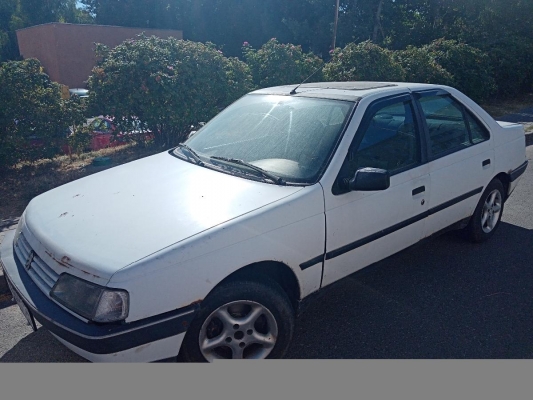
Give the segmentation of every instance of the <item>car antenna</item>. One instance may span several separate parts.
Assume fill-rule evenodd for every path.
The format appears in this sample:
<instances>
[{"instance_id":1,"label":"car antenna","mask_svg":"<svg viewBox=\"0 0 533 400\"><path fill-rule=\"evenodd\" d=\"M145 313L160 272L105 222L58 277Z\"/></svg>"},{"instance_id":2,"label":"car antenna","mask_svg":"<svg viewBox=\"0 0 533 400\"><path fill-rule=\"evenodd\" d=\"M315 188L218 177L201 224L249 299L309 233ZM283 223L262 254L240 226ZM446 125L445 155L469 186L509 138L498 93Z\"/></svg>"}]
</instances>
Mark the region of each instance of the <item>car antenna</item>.
<instances>
[{"instance_id":1,"label":"car antenna","mask_svg":"<svg viewBox=\"0 0 533 400\"><path fill-rule=\"evenodd\" d=\"M331 57L328 61L324 63L318 68L309 76L302 82L296 86L292 91L291 89L290 95L292 95L296 94L296 90L303 84L307 82L310 78L314 76L318 71L322 69L331 61L333 57Z\"/></svg>"}]
</instances>

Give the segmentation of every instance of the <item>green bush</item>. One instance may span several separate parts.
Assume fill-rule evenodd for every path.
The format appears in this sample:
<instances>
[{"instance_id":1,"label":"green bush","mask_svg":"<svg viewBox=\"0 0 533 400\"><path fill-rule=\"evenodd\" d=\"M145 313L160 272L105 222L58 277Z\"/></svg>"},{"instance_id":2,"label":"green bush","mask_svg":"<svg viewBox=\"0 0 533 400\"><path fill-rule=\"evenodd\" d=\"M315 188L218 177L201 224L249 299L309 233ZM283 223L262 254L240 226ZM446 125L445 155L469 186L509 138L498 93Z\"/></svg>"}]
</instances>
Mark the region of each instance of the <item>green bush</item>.
<instances>
[{"instance_id":1,"label":"green bush","mask_svg":"<svg viewBox=\"0 0 533 400\"><path fill-rule=\"evenodd\" d=\"M28 59L23 61L11 61L0 65L0 168L5 168L21 161L34 161L41 158L49 158L57 154L66 142L69 126L83 122L83 108L78 98L65 100L61 98L61 91L59 85L52 82L44 72L40 62L34 59Z\"/></svg>"},{"instance_id":2,"label":"green bush","mask_svg":"<svg viewBox=\"0 0 533 400\"><path fill-rule=\"evenodd\" d=\"M243 54L245 59L251 70L255 86L265 87L289 84L297 84L302 82L317 70L323 63L322 59L311 53L305 54L302 50L301 46L297 46L290 44L281 44L274 38L263 45L260 49L256 50L246 41L243 45ZM319 70L309 81L321 81L321 74Z\"/></svg>"},{"instance_id":3,"label":"green bush","mask_svg":"<svg viewBox=\"0 0 533 400\"><path fill-rule=\"evenodd\" d=\"M438 64L433 55L424 48L418 48L410 46L406 50L398 51L394 53L395 58L402 66L406 73L406 81L411 82L437 84L453 86L454 82L452 75L439 64Z\"/></svg>"},{"instance_id":4,"label":"green bush","mask_svg":"<svg viewBox=\"0 0 533 400\"><path fill-rule=\"evenodd\" d=\"M210 43L205 44L171 38L165 39L140 35L136 39L128 40L111 50L99 45L96 53L104 58L94 69L88 81L89 97L89 111L94 115L114 115L118 131L126 132L134 130L140 120L153 134L156 145L167 147L177 144L189 134L190 126L210 119L230 103L250 90L251 78L248 67L242 62L234 58L227 58Z\"/></svg>"},{"instance_id":5,"label":"green bush","mask_svg":"<svg viewBox=\"0 0 533 400\"><path fill-rule=\"evenodd\" d=\"M491 45L487 52L490 58L498 91L498 95L505 97L513 96L517 94L531 91L533 84L533 44L521 38L515 37L509 37Z\"/></svg>"},{"instance_id":6,"label":"green bush","mask_svg":"<svg viewBox=\"0 0 533 400\"><path fill-rule=\"evenodd\" d=\"M392 52L377 45L370 41L366 41L358 44L350 43L342 49L338 48L332 53L332 59L324 68L324 76L326 80L331 81L404 81L406 74L402 67L394 57Z\"/></svg>"},{"instance_id":7,"label":"green bush","mask_svg":"<svg viewBox=\"0 0 533 400\"><path fill-rule=\"evenodd\" d=\"M73 153L80 154L86 151L90 151L90 146L92 135L93 129L91 126L83 125L78 125L71 134L68 138L68 145L70 149Z\"/></svg>"},{"instance_id":8,"label":"green bush","mask_svg":"<svg viewBox=\"0 0 533 400\"><path fill-rule=\"evenodd\" d=\"M427 51L435 60L439 64L449 72L453 77L455 87L463 92L476 101L483 101L492 95L497 89L493 74L489 56L477 48L452 40L437 39L429 45L422 47L423 51Z\"/></svg>"}]
</instances>

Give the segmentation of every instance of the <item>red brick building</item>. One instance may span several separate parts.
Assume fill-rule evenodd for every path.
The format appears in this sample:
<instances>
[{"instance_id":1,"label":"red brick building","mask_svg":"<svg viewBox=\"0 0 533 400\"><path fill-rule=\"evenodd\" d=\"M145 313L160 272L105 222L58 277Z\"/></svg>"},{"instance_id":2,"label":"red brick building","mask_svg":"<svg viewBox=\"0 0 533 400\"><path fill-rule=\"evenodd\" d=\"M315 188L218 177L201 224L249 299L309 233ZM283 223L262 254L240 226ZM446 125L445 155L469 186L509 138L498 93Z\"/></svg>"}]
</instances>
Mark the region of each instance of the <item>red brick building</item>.
<instances>
[{"instance_id":1,"label":"red brick building","mask_svg":"<svg viewBox=\"0 0 533 400\"><path fill-rule=\"evenodd\" d=\"M183 39L182 31L119 27L120 26L88 25L57 23L49 23L21 29L16 31L20 54L24 58L37 58L42 64L46 72L52 80L72 88L85 88L88 77L97 60L94 51L94 43L102 43L110 47L114 47L127 39L133 38L143 32L148 36L154 35L163 38L173 37L177 39Z\"/></svg>"}]
</instances>

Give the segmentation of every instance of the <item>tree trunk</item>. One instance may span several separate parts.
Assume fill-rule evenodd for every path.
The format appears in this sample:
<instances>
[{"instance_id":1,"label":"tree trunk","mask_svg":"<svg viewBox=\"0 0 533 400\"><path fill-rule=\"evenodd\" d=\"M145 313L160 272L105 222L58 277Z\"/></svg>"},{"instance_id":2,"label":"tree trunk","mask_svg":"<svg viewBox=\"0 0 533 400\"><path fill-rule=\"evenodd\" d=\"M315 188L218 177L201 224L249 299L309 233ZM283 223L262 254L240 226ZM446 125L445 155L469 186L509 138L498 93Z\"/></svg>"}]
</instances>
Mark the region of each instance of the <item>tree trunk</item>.
<instances>
[{"instance_id":1,"label":"tree trunk","mask_svg":"<svg viewBox=\"0 0 533 400\"><path fill-rule=\"evenodd\" d=\"M381 28L381 16L384 0L380 0L378 6L377 11L375 17L373 34L372 41L376 44L378 39L378 34Z\"/></svg>"}]
</instances>

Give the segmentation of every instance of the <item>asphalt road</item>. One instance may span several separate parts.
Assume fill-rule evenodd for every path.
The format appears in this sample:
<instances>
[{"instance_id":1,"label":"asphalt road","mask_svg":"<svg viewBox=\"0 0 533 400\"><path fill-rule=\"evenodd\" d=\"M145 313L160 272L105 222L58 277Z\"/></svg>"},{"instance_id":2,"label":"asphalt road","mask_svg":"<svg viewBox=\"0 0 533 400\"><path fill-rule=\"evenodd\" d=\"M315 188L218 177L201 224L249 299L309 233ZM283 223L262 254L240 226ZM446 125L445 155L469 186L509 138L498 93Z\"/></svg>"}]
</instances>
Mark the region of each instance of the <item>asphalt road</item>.
<instances>
[{"instance_id":1,"label":"asphalt road","mask_svg":"<svg viewBox=\"0 0 533 400\"><path fill-rule=\"evenodd\" d=\"M450 233L407 249L345 279L330 289L299 318L288 358L307 358L362 359L427 358L512 359L533 358L533 163L531 163L515 192L506 204L501 226L489 242L477 245L466 242L456 233ZM18 308L6 295L0 297L0 362L81 362L86 361L60 344L43 327L33 333ZM527 148L528 159L533 160L533 146Z\"/></svg>"}]
</instances>

